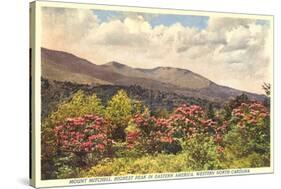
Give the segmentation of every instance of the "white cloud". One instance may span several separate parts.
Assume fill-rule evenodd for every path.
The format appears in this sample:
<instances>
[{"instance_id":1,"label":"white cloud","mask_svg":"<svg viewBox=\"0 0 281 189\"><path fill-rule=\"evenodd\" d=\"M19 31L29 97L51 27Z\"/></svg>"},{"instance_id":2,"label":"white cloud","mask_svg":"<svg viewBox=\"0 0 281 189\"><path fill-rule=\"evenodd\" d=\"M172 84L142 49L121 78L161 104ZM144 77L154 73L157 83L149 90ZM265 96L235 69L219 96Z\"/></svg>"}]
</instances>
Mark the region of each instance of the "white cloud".
<instances>
[{"instance_id":1,"label":"white cloud","mask_svg":"<svg viewBox=\"0 0 281 189\"><path fill-rule=\"evenodd\" d=\"M78 43L83 38L88 35L88 32L94 28L98 27L98 20L96 16L90 10L74 9L66 9L60 8L58 9L50 8L42 8L42 46L49 46L55 48L64 48L65 46L72 45L72 43Z\"/></svg>"},{"instance_id":2,"label":"white cloud","mask_svg":"<svg viewBox=\"0 0 281 189\"><path fill-rule=\"evenodd\" d=\"M268 45L268 25L257 25L255 20L231 18L210 18L206 29L202 30L182 26L179 22L169 26L160 25L152 27L143 15L135 16L129 16L121 20L115 19L99 24L99 20L92 11L88 10L64 9L47 9L43 11L43 23L42 46L52 49L68 51L84 58L88 59L94 63L101 64L114 60L135 67L152 68L158 66L168 66L185 68L200 74L212 80L217 83L244 90L256 92L262 92L261 85L264 81L268 82L270 77L269 64L269 56L266 50Z\"/></svg>"},{"instance_id":3,"label":"white cloud","mask_svg":"<svg viewBox=\"0 0 281 189\"><path fill-rule=\"evenodd\" d=\"M255 22L255 20L239 18L233 18L225 17L221 18L215 17L210 17L209 21L208 22L208 28L209 30L217 32L218 31L229 31L241 26L246 28L250 26L248 25Z\"/></svg>"}]
</instances>

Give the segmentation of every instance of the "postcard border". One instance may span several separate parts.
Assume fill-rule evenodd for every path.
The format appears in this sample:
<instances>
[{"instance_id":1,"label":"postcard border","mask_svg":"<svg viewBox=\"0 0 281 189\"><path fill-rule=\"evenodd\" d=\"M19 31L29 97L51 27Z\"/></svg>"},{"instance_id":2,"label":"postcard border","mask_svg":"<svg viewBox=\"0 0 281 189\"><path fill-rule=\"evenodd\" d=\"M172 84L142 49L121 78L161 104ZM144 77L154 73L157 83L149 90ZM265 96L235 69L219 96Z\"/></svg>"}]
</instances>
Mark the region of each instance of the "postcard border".
<instances>
[{"instance_id":1,"label":"postcard border","mask_svg":"<svg viewBox=\"0 0 281 189\"><path fill-rule=\"evenodd\" d=\"M239 175L246 175L259 174L274 173L274 102L274 58L274 45L273 41L274 37L274 15L263 15L240 13L233 13L219 12L196 10L196 11L177 9L162 8L142 7L125 6L78 3L61 2L39 1L34 1L30 5L34 4L35 11L35 23L34 34L35 32L34 41L35 39L34 50L35 54L32 60L36 61L32 65L32 69L34 81L32 85L34 92L32 98L32 108L33 121L32 124L32 147L35 159L33 159L32 166L33 173L30 182L31 186L40 187L65 186L78 185L82 184L70 184L71 180L87 179L85 178L66 179L46 180L41 180L41 49L41 8L44 7L78 8L85 9L97 9L106 10L138 12L150 13L167 14L191 15L200 16L225 17L264 19L270 21L270 46L267 50L271 56L271 71L272 69L271 80L272 86L271 91L272 95L271 100L271 121L270 119L271 127L271 166L267 168L254 168L246 169L251 172ZM114 183L131 182L156 181L163 180L188 179L191 178L219 177L224 176L233 176L233 174L227 174L225 175L219 175L197 176L178 178L167 178L143 180L131 180L91 183L93 182L83 183L82 185ZM119 176L112 176L111 179L113 179ZM196 174L198 171L191 172ZM225 169L231 171L234 169ZM165 174L170 174L168 173L162 173ZM175 173L169 173L172 174L177 174Z\"/></svg>"}]
</instances>

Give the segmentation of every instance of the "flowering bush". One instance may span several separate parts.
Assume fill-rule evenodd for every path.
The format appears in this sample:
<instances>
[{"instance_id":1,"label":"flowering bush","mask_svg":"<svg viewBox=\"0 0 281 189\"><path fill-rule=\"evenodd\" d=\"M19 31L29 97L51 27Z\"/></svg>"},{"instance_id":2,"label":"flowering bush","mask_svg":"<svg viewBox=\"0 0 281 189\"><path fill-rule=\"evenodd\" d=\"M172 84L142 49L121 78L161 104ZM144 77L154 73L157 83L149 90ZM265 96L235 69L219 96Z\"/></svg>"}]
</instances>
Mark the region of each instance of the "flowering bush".
<instances>
[{"instance_id":1,"label":"flowering bush","mask_svg":"<svg viewBox=\"0 0 281 189\"><path fill-rule=\"evenodd\" d=\"M153 116L151 116L147 114L137 114L134 118L134 122L136 125L136 130L128 132L127 133L127 137L128 147L131 148L135 147L136 145L140 144L145 152L154 153L160 152L164 150L163 145L167 143L172 143L173 141L172 137L168 133L168 129L164 119L157 119Z\"/></svg>"},{"instance_id":2,"label":"flowering bush","mask_svg":"<svg viewBox=\"0 0 281 189\"><path fill-rule=\"evenodd\" d=\"M72 118L67 118L65 124L61 125L55 127L54 130L57 136L57 141L58 145L62 151L81 152L81 151L88 152L98 151L99 152L105 152L105 146L110 143L110 139L107 138L107 134L106 121L101 117L93 115L85 115L87 116Z\"/></svg>"},{"instance_id":3,"label":"flowering bush","mask_svg":"<svg viewBox=\"0 0 281 189\"><path fill-rule=\"evenodd\" d=\"M215 142L220 143L222 142L222 135L226 130L228 124L225 122L220 126L214 121L208 118L203 110L200 106L193 105L189 106L185 105L182 105L175 110L168 118L156 118L147 114L137 114L134 118L134 122L139 130L127 133L127 139L130 149L136 144L141 143L145 148L148 152L158 152L165 151L175 153L181 150L181 146L180 144L181 140L186 140L190 137L197 133L205 133L211 136L215 137ZM223 150L221 146L220 151Z\"/></svg>"},{"instance_id":4,"label":"flowering bush","mask_svg":"<svg viewBox=\"0 0 281 189\"><path fill-rule=\"evenodd\" d=\"M237 123L237 125L239 128L247 130L247 129L254 130L259 128L262 129L262 130L267 128L267 125L265 124L264 123L265 120L269 118L269 113L266 107L259 103L254 102L249 104L243 103L237 108L233 110L232 114L233 118L233 122ZM251 125L256 125L255 129L251 127Z\"/></svg>"},{"instance_id":5,"label":"flowering bush","mask_svg":"<svg viewBox=\"0 0 281 189\"><path fill-rule=\"evenodd\" d=\"M127 133L127 142L129 138L130 144L129 148L130 147L134 147L134 145L139 144L143 147L143 151L145 152L152 153L156 153L164 151L167 152L171 153L175 153L181 150L181 148L179 142L173 137L174 131L174 129L169 120L164 118L156 118L153 116L148 115L150 114L137 114L134 118L134 123L136 124L137 130L132 132L137 132L137 136L135 137L131 137L129 136L133 134L131 133Z\"/></svg>"},{"instance_id":6,"label":"flowering bush","mask_svg":"<svg viewBox=\"0 0 281 189\"><path fill-rule=\"evenodd\" d=\"M225 143L227 147L229 152L233 154L237 158L241 158L249 156L254 153L259 154L263 156L264 162L259 165L264 166L269 164L270 160L270 120L269 111L266 107L259 103L255 102L250 103L243 103L237 108L232 111L232 117L231 122L232 128L225 137Z\"/></svg>"},{"instance_id":7,"label":"flowering bush","mask_svg":"<svg viewBox=\"0 0 281 189\"><path fill-rule=\"evenodd\" d=\"M169 119L168 121L170 122L175 131L174 132L174 137L180 138L185 137L191 136L195 133L211 133L209 134L215 133L215 131L217 124L216 122L210 119L208 119L205 113L201 107L196 105L186 106L188 105L183 105L179 107L178 107Z\"/></svg>"},{"instance_id":8,"label":"flowering bush","mask_svg":"<svg viewBox=\"0 0 281 189\"><path fill-rule=\"evenodd\" d=\"M121 90L111 98L105 109L96 95L88 96L80 91L75 94L72 99L59 105L55 111L49 115L42 125L42 170L47 176L43 175L42 178L70 178L82 176L97 176L131 174L188 171L228 168L237 168L269 166L270 158L270 136L269 111L267 107L257 102L252 102L243 95L236 99L230 104L227 115L224 109L217 110L210 107L208 111L196 105L182 105L169 112L163 110L162 116L150 114L150 110L140 102L129 99L125 91ZM81 168L88 168L82 172Z\"/></svg>"},{"instance_id":9,"label":"flowering bush","mask_svg":"<svg viewBox=\"0 0 281 189\"><path fill-rule=\"evenodd\" d=\"M107 137L108 132L108 128L107 123L102 117L94 115L86 115L82 117L71 118L67 118L64 124L56 126L54 129L55 134L57 138L57 145L61 152L71 152L76 154L80 156L87 155L85 154L90 153L93 155L92 159L96 160L106 155L112 144L112 140Z\"/></svg>"},{"instance_id":10,"label":"flowering bush","mask_svg":"<svg viewBox=\"0 0 281 189\"><path fill-rule=\"evenodd\" d=\"M56 178L53 173L58 156L58 152L57 139L56 135L54 135L54 128L58 125L63 124L66 118L71 117L80 117L89 114L93 114L97 115L102 116L104 112L104 108L100 100L95 94L91 95L87 95L82 91L80 90L75 93L68 99L60 103L43 121L42 119L41 138L41 152L42 174L42 179L51 178Z\"/></svg>"}]
</instances>

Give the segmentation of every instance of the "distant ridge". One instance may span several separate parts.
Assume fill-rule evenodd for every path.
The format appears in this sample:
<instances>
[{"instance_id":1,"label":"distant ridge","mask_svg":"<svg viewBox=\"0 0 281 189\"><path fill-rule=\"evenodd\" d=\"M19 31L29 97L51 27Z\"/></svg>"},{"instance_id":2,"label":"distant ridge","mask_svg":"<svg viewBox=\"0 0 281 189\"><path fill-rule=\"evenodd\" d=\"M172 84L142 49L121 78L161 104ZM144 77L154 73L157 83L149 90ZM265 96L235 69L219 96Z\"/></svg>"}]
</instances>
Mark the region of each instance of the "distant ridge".
<instances>
[{"instance_id":1,"label":"distant ridge","mask_svg":"<svg viewBox=\"0 0 281 189\"><path fill-rule=\"evenodd\" d=\"M221 102L245 93L252 99L259 100L263 100L266 96L243 91L224 86L219 85L204 77L187 69L168 67L157 67L152 69L134 68L115 61L112 61L102 65L97 65L87 60L66 52L52 50L44 48L41 48L42 72L42 77L50 80L63 81L67 81L80 84L101 85L109 85L128 86L137 85L149 89L175 93L181 95L192 97L205 99L210 101Z\"/></svg>"}]
</instances>

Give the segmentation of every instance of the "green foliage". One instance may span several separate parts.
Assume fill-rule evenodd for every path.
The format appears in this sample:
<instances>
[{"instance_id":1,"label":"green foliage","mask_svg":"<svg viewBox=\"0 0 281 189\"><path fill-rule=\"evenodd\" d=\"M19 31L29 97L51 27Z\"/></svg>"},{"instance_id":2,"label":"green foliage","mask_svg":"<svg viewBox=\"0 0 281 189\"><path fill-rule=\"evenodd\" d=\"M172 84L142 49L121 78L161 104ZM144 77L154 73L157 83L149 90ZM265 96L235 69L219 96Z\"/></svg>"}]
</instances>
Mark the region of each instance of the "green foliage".
<instances>
[{"instance_id":1,"label":"green foliage","mask_svg":"<svg viewBox=\"0 0 281 189\"><path fill-rule=\"evenodd\" d=\"M127 133L130 132L136 132L140 131L140 130L132 118L128 123L128 125L125 129L126 134Z\"/></svg>"},{"instance_id":2,"label":"green foliage","mask_svg":"<svg viewBox=\"0 0 281 189\"><path fill-rule=\"evenodd\" d=\"M53 125L54 124L57 124L64 120L68 117L77 117L89 114L103 115L104 108L101 103L101 100L94 94L91 96L87 96L83 91L79 90L79 91L75 93L69 101L62 102L62 103L58 105L57 110L53 112L48 116L47 120L51 121Z\"/></svg>"},{"instance_id":3,"label":"green foliage","mask_svg":"<svg viewBox=\"0 0 281 189\"><path fill-rule=\"evenodd\" d=\"M187 165L193 170L208 170L221 169L222 167L220 161L219 162L220 155L217 151L217 146L214 141L213 138L205 134L195 134L192 136L187 140L183 142L184 144L184 150L186 151L188 158Z\"/></svg>"},{"instance_id":4,"label":"green foliage","mask_svg":"<svg viewBox=\"0 0 281 189\"><path fill-rule=\"evenodd\" d=\"M167 109L163 108L159 108L155 110L152 114L152 117L154 114L155 117L164 118L168 118L169 116L169 111L168 113Z\"/></svg>"},{"instance_id":5,"label":"green foliage","mask_svg":"<svg viewBox=\"0 0 281 189\"><path fill-rule=\"evenodd\" d=\"M238 107L243 103L250 103L250 100L247 95L243 93L244 94L240 94L242 95L236 97L236 98L231 100L227 103L224 106L225 119L227 120L231 119L231 114L233 110L234 109Z\"/></svg>"},{"instance_id":6,"label":"green foliage","mask_svg":"<svg viewBox=\"0 0 281 189\"><path fill-rule=\"evenodd\" d=\"M112 140L108 138L108 125L106 120L99 116L93 115L86 115L86 116L75 118L67 118L64 124L59 125L54 128L54 133L56 136L56 145L58 146L60 154L63 155L69 152L73 153L77 157L79 157L79 161L76 161L76 167L82 167L94 164L101 159L111 154L112 144Z\"/></svg>"},{"instance_id":7,"label":"green foliage","mask_svg":"<svg viewBox=\"0 0 281 189\"><path fill-rule=\"evenodd\" d=\"M186 162L188 161L186 154L170 155L159 154L156 156L145 156L137 158L128 158L126 157L122 158L118 158L111 160L106 159L98 165L93 167L90 170L82 171L81 170L80 177L85 177L106 176L117 175L140 174L157 173L172 172L176 172L191 171Z\"/></svg>"},{"instance_id":8,"label":"green foliage","mask_svg":"<svg viewBox=\"0 0 281 189\"><path fill-rule=\"evenodd\" d=\"M226 147L224 151L224 158L222 162L224 168L232 169L243 168L252 168L265 167L269 167L270 165L270 156L267 154L259 154L254 152L248 155L241 157L237 157L236 153L233 153L233 150Z\"/></svg>"},{"instance_id":9,"label":"green foliage","mask_svg":"<svg viewBox=\"0 0 281 189\"><path fill-rule=\"evenodd\" d=\"M132 101L124 90L119 90L116 95L114 95L107 105L105 115L106 118L111 121L112 127L112 135L113 139L117 140L121 140L124 141L125 139L125 134L124 129L127 127L128 123L132 117Z\"/></svg>"},{"instance_id":10,"label":"green foliage","mask_svg":"<svg viewBox=\"0 0 281 189\"><path fill-rule=\"evenodd\" d=\"M165 118L157 118L148 114L139 114L134 116L134 122L138 130L134 132L127 133L127 137L131 141L132 145L139 144L143 147L143 151L147 153L171 153L175 154L183 150L179 141L195 133L212 133L219 132L213 127L217 124L208 118L205 113L201 107L194 105L182 105L175 109L173 113L169 117Z\"/></svg>"},{"instance_id":11,"label":"green foliage","mask_svg":"<svg viewBox=\"0 0 281 189\"><path fill-rule=\"evenodd\" d=\"M141 101L137 100L132 100L131 98L132 113L133 114L139 114L144 112L147 108Z\"/></svg>"},{"instance_id":12,"label":"green foliage","mask_svg":"<svg viewBox=\"0 0 281 189\"><path fill-rule=\"evenodd\" d=\"M215 113L212 103L210 103L208 104L207 115L209 119L214 119L215 115Z\"/></svg>"},{"instance_id":13,"label":"green foliage","mask_svg":"<svg viewBox=\"0 0 281 189\"><path fill-rule=\"evenodd\" d=\"M141 148L136 147L132 148L128 148L128 143L126 142L117 142L114 146L113 151L114 149L115 157L118 158L123 158L127 157L128 159L128 157L133 158L139 158L143 156L144 154L142 150L139 149Z\"/></svg>"},{"instance_id":14,"label":"green foliage","mask_svg":"<svg viewBox=\"0 0 281 189\"><path fill-rule=\"evenodd\" d=\"M248 162L248 166L252 167L253 166L269 166L270 160L270 123L268 110L263 105L256 103L249 104L243 104L236 109L233 110L232 115L233 117L231 121L231 130L225 135L224 140L225 145L229 154L227 155L228 161L233 161L234 158L237 161L241 161ZM259 158L256 157L259 155Z\"/></svg>"},{"instance_id":15,"label":"green foliage","mask_svg":"<svg viewBox=\"0 0 281 189\"><path fill-rule=\"evenodd\" d=\"M263 102L264 106L267 106L265 107L270 108L270 103L271 89L271 84L269 83L264 83L262 86L263 90L265 91L266 97L265 97Z\"/></svg>"},{"instance_id":16,"label":"green foliage","mask_svg":"<svg viewBox=\"0 0 281 189\"><path fill-rule=\"evenodd\" d=\"M61 157L55 159L54 164L56 168L56 178L61 179L69 178L73 178L77 177L78 172L78 168L72 163L75 161L75 155L74 157L72 153L69 153L67 156Z\"/></svg>"},{"instance_id":17,"label":"green foliage","mask_svg":"<svg viewBox=\"0 0 281 189\"><path fill-rule=\"evenodd\" d=\"M91 96L86 95L83 91L80 90L73 95L69 100L65 101L58 105L57 109L49 114L42 122L41 139L41 158L43 166L42 173L42 179L50 177L49 170L47 169L53 169L52 165L54 160L52 159L57 157L57 152L58 148L56 144L56 137L53 131L54 127L63 122L66 118L71 117L78 117L84 115L91 114L102 115L104 111L104 108L101 103L101 100L94 94Z\"/></svg>"},{"instance_id":18,"label":"green foliage","mask_svg":"<svg viewBox=\"0 0 281 189\"><path fill-rule=\"evenodd\" d=\"M206 104L205 109L197 105L183 105L176 108L171 112L161 108L152 111L140 101L134 99L130 99L124 90L119 90L107 103L106 108L102 105L101 100L95 95L90 96L81 91L74 94L70 99L59 104L42 122L42 175L42 179L55 179L134 174L173 172L207 170L252 167L264 167L270 165L270 117L268 107L256 102L251 102L245 94L241 95L227 103L224 109L219 109L211 104Z\"/></svg>"}]
</instances>

